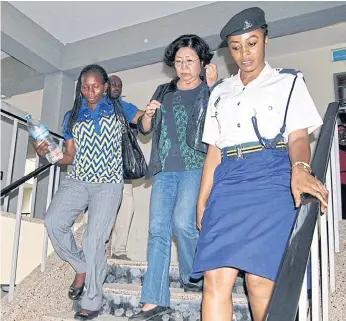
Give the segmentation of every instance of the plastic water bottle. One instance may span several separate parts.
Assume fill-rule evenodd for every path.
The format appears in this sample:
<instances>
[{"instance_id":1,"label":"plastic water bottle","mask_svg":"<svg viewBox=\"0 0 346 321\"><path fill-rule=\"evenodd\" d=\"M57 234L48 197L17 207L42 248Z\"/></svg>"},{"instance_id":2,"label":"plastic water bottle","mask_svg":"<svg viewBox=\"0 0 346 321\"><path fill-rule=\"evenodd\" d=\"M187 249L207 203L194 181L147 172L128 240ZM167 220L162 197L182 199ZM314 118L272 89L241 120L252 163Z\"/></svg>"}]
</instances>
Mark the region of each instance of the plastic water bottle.
<instances>
[{"instance_id":1,"label":"plastic water bottle","mask_svg":"<svg viewBox=\"0 0 346 321\"><path fill-rule=\"evenodd\" d=\"M25 117L27 121L27 127L30 134L36 142L43 143L45 140L48 144L48 151L45 155L46 159L51 163L53 164L57 162L61 159L63 158L63 153L53 139L46 126L40 123L37 119L33 118L29 113Z\"/></svg>"}]
</instances>

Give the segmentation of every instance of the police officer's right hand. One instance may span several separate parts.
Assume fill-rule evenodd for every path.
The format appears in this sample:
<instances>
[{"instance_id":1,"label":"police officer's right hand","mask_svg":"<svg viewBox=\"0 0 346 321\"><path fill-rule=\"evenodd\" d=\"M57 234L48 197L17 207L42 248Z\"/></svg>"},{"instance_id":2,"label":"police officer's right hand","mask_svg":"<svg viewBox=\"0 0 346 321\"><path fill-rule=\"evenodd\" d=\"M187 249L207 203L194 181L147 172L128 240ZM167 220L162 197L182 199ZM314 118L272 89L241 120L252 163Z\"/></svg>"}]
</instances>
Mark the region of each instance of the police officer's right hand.
<instances>
[{"instance_id":1,"label":"police officer's right hand","mask_svg":"<svg viewBox=\"0 0 346 321\"><path fill-rule=\"evenodd\" d=\"M37 141L37 139L34 143L34 145L39 156L44 157L45 155L49 150L49 145L47 141L46 140L42 141Z\"/></svg>"},{"instance_id":2,"label":"police officer's right hand","mask_svg":"<svg viewBox=\"0 0 346 321\"><path fill-rule=\"evenodd\" d=\"M160 109L161 103L156 100L153 100L149 102L146 107L145 113L144 115L149 118L152 118L156 112L156 111L159 107Z\"/></svg>"},{"instance_id":3,"label":"police officer's right hand","mask_svg":"<svg viewBox=\"0 0 346 321\"><path fill-rule=\"evenodd\" d=\"M321 203L321 210L324 214L328 205L328 196L329 192L321 182L313 176L311 174L309 170L302 167L296 167L292 168L291 181L291 189L295 202L295 206L298 208L301 204L301 194L307 193L316 197Z\"/></svg>"}]
</instances>

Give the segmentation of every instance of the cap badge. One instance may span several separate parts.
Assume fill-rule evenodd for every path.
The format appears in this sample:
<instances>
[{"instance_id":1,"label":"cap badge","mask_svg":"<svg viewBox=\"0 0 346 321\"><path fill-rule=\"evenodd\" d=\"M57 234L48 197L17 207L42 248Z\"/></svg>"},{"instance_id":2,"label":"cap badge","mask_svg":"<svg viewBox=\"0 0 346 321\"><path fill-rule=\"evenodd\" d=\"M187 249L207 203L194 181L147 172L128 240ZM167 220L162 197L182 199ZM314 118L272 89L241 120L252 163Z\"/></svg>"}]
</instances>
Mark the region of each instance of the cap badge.
<instances>
[{"instance_id":1,"label":"cap badge","mask_svg":"<svg viewBox=\"0 0 346 321\"><path fill-rule=\"evenodd\" d=\"M244 22L244 28L243 29L245 30L250 28L254 25L252 23L246 20Z\"/></svg>"}]
</instances>

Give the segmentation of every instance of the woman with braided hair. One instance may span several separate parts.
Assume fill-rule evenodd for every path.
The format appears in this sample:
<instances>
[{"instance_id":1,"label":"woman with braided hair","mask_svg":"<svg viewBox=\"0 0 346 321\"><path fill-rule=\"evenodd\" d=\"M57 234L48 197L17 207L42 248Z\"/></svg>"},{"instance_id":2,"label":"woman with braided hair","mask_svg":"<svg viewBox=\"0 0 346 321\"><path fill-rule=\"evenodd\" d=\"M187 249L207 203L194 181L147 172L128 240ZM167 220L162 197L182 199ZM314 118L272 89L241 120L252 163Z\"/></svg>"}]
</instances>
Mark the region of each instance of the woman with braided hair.
<instances>
[{"instance_id":1,"label":"woman with braided hair","mask_svg":"<svg viewBox=\"0 0 346 321\"><path fill-rule=\"evenodd\" d=\"M64 260L70 263L77 273L68 293L70 299L75 300L81 296L85 286L85 292L81 301L81 310L75 314L75 319L82 320L90 320L96 318L102 305L102 286L106 276L106 243L109 238L116 216L122 195L123 181L121 142L121 125L116 116L114 106L115 100L111 100L111 89L106 71L98 65L89 65L82 70L77 82L75 99L73 109L66 114L63 124L63 133L66 145L64 156L58 163L65 165L72 165L72 169L65 180L61 184L50 205L45 218L45 225L54 248L59 256ZM85 232L82 249L77 247L71 228L77 217L88 207L88 225ZM138 118L144 114L133 105L120 100L128 122L137 123ZM49 146L44 142L39 147L36 143L37 152L42 157ZM148 129L151 125L151 118L145 118L143 123Z\"/></svg>"}]
</instances>

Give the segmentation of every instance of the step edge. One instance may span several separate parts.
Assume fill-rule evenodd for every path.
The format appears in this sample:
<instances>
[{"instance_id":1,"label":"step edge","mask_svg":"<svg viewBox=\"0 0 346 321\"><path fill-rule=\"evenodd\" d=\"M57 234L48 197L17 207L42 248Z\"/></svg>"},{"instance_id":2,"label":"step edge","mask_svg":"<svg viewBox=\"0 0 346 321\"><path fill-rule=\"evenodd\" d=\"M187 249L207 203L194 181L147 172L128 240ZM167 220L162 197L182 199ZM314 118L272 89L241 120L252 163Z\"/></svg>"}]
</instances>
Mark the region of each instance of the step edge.
<instances>
[{"instance_id":1,"label":"step edge","mask_svg":"<svg viewBox=\"0 0 346 321\"><path fill-rule=\"evenodd\" d=\"M107 258L107 263L110 265L119 265L123 266L142 267L148 267L148 262L146 261L133 261L123 260L117 259ZM176 262L174 262L170 264L171 269L172 268L178 268L178 263Z\"/></svg>"},{"instance_id":2,"label":"step edge","mask_svg":"<svg viewBox=\"0 0 346 321\"><path fill-rule=\"evenodd\" d=\"M113 283L105 283L103 288L105 293L110 294L127 295L140 296L141 292L142 286L138 285L133 285L134 289L128 289L120 288L121 284ZM170 287L171 293L171 300L177 299L198 300L202 300L202 293L187 293L173 290ZM248 304L248 300L246 295L242 293L233 293L232 295L233 299L233 303L238 304Z\"/></svg>"}]
</instances>

